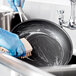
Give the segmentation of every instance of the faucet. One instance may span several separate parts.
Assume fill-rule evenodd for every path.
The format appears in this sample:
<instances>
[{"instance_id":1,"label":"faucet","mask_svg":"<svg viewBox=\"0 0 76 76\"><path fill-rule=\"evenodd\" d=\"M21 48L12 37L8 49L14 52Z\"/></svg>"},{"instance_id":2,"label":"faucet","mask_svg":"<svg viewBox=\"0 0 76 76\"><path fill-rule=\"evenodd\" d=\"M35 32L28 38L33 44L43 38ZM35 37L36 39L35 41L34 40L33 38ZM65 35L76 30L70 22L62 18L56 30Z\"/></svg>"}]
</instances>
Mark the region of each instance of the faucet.
<instances>
[{"instance_id":1,"label":"faucet","mask_svg":"<svg viewBox=\"0 0 76 76\"><path fill-rule=\"evenodd\" d=\"M59 23L61 26L62 27L66 27L72 29L76 29L76 18L75 20L76 16L75 18L76 14L75 8L76 6L76 0L70 0L71 2L71 15L69 21L65 21L64 18L64 10L59 10L58 12L59 16L58 20L59 18Z\"/></svg>"}]
</instances>

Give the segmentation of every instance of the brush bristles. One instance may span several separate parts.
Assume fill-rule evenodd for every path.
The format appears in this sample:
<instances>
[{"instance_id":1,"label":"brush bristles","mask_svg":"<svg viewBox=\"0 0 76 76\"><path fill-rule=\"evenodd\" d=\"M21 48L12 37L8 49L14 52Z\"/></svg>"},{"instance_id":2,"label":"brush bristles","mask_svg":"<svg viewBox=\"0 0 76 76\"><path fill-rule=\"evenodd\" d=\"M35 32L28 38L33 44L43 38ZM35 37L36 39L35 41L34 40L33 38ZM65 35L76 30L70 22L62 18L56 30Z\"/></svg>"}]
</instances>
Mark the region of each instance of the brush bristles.
<instances>
[{"instance_id":1,"label":"brush bristles","mask_svg":"<svg viewBox=\"0 0 76 76\"><path fill-rule=\"evenodd\" d=\"M28 57L32 55L30 51L29 53L25 53L27 54L23 57L19 57L19 58L23 59Z\"/></svg>"}]
</instances>

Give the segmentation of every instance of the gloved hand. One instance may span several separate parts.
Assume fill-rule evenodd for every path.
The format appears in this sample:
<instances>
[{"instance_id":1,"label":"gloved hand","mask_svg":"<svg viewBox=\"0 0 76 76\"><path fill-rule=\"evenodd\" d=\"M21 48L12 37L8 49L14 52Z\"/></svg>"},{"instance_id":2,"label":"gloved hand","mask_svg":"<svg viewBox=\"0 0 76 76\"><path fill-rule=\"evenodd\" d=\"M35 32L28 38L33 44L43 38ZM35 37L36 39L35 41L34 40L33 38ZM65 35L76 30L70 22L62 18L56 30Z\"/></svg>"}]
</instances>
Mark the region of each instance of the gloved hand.
<instances>
[{"instance_id":1,"label":"gloved hand","mask_svg":"<svg viewBox=\"0 0 76 76\"><path fill-rule=\"evenodd\" d=\"M25 0L8 0L8 2L13 10L15 11L19 11L17 9L17 6L19 6L23 7Z\"/></svg>"},{"instance_id":2,"label":"gloved hand","mask_svg":"<svg viewBox=\"0 0 76 76\"><path fill-rule=\"evenodd\" d=\"M25 56L26 52L25 48L24 47L24 46L19 38L16 34L9 32L0 28L0 47L2 47L8 50L9 51L8 55L9 54L12 56L17 57L21 56Z\"/></svg>"}]
</instances>

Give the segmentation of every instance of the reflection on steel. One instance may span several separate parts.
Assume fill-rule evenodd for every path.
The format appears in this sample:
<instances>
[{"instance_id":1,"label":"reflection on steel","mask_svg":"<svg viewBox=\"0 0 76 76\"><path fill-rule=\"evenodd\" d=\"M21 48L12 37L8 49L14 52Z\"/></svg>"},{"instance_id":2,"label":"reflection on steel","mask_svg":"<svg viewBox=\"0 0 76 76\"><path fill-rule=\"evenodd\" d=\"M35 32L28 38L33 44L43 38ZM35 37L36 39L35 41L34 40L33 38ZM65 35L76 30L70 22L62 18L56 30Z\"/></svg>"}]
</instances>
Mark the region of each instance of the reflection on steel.
<instances>
[{"instance_id":1,"label":"reflection on steel","mask_svg":"<svg viewBox=\"0 0 76 76\"><path fill-rule=\"evenodd\" d=\"M19 13L17 12L2 12L4 13L0 13L1 19L1 25L3 29L9 31L10 33L11 29L11 23L12 19L16 16L14 15Z\"/></svg>"},{"instance_id":2,"label":"reflection on steel","mask_svg":"<svg viewBox=\"0 0 76 76\"><path fill-rule=\"evenodd\" d=\"M40 68L48 72L56 75L57 76L76 76L76 64L74 65L70 65L66 66L68 65L64 66L58 66L50 67L46 67Z\"/></svg>"},{"instance_id":3,"label":"reflection on steel","mask_svg":"<svg viewBox=\"0 0 76 76\"><path fill-rule=\"evenodd\" d=\"M50 74L39 69L25 62L23 62L20 60L11 56L4 54L0 54L0 63L1 63L6 66L21 74L25 76L56 76L52 74Z\"/></svg>"}]
</instances>

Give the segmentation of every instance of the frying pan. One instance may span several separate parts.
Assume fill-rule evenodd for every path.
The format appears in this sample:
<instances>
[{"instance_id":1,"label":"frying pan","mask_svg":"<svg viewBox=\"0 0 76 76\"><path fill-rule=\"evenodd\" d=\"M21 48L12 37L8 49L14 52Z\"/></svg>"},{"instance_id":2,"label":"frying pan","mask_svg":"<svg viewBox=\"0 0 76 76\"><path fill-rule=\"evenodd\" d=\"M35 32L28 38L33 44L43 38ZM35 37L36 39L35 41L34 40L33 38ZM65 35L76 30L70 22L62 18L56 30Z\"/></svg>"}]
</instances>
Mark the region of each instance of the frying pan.
<instances>
[{"instance_id":1,"label":"frying pan","mask_svg":"<svg viewBox=\"0 0 76 76\"><path fill-rule=\"evenodd\" d=\"M31 57L24 59L22 59L22 60L31 64L38 67L44 67L48 66L63 65L68 64L68 63L70 60L72 56L72 53L73 49L71 40L68 34L61 28L56 24L50 21L42 19L35 19L33 20L28 20L17 25L12 29L12 32L18 34L20 38L23 38L24 37L29 41L33 48L32 55Z\"/></svg>"}]
</instances>

